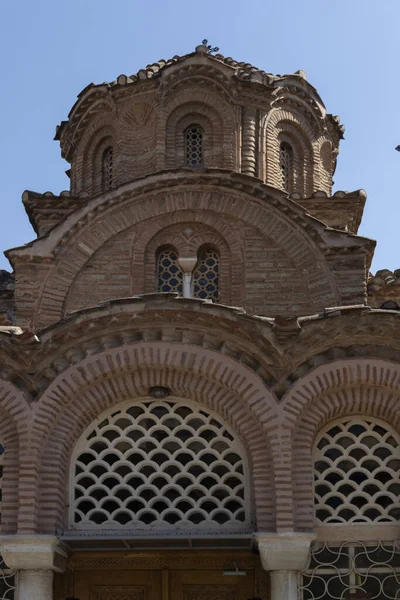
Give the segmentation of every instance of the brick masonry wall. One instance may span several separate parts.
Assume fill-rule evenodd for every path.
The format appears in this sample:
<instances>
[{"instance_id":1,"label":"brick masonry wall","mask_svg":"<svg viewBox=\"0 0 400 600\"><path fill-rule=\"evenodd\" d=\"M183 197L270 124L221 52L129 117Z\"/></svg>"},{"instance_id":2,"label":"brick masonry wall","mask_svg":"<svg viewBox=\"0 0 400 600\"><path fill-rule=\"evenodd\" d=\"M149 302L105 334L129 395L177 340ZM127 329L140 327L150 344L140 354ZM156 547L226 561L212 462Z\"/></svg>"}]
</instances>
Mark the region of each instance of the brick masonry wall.
<instances>
[{"instance_id":1,"label":"brick masonry wall","mask_svg":"<svg viewBox=\"0 0 400 600\"><path fill-rule=\"evenodd\" d=\"M247 227L244 231L245 247L245 255L244 262L246 271L245 284L245 309L252 314L267 315L273 315L287 313L297 310L302 311L303 307L310 304L310 296L307 284L294 264L287 255L282 247L261 235L256 229Z\"/></svg>"},{"instance_id":2,"label":"brick masonry wall","mask_svg":"<svg viewBox=\"0 0 400 600\"><path fill-rule=\"evenodd\" d=\"M219 350L194 346L196 321L192 320L192 342L167 342L167 336L176 336L169 320L158 321L164 340L133 341L134 322L118 325L117 310L113 310L114 318L98 326L89 314L81 318L84 334L79 338L79 354L71 347L69 332L73 328L65 325L48 332L43 340L49 351L47 359L41 357L41 368L48 372L52 359L61 369L32 405L17 387L2 380L0 403L3 412L1 438L6 448L7 459L3 481L3 532L14 532L18 526L19 533L54 533L56 527L65 527L70 454L76 441L84 430L103 410L124 400L146 397L150 386L157 385L169 386L173 396L195 400L214 410L233 427L247 449L252 472L252 483L258 530L298 531L310 530L313 526L312 457L313 442L319 430L328 423L344 415L367 415L383 419L399 430L400 398L400 366L392 362L371 358L345 359L326 363L314 368L294 382L280 400L257 372L240 362L243 351L230 358ZM68 360L54 357L55 343ZM229 338L245 341L232 327ZM125 342L121 344L115 339L118 331L123 332ZM216 327L225 338L223 317ZM255 343L255 348L265 343L265 338ZM82 352L87 345L88 353Z\"/></svg>"},{"instance_id":3,"label":"brick masonry wall","mask_svg":"<svg viewBox=\"0 0 400 600\"><path fill-rule=\"evenodd\" d=\"M187 69L184 64L172 73L166 72L162 79L148 81L111 93L99 90L95 96L97 104L90 105L90 96L82 106L74 141L75 148L72 159L71 192L78 195L86 193L92 196L100 193L99 178L95 175L99 167L100 155L94 151L102 139L112 141L114 148L114 187L161 170L185 166L184 130L195 122L204 130L204 164L209 167L227 169L258 176L271 186L281 188L279 150L282 140L288 141L294 149L294 173L292 191L307 196L320 189L330 195L338 143L325 113L317 113L313 104L304 103L304 91L300 103L292 103L293 88L288 96L283 87L273 92L271 87L256 86L250 94L230 72L230 78L218 70L216 64L205 66L204 61Z\"/></svg>"},{"instance_id":4,"label":"brick masonry wall","mask_svg":"<svg viewBox=\"0 0 400 600\"><path fill-rule=\"evenodd\" d=\"M146 226L146 238L152 230L156 232L147 244L143 254L135 243L142 227L133 227L109 240L86 264L75 278L69 290L65 303L65 313L95 305L106 300L137 295L156 291L156 257L157 249L165 245L173 245L182 257L196 256L200 247L209 245L217 249L221 257L220 272L221 304L241 305L251 314L267 315L271 316L297 310L302 313L310 302L307 283L302 277L295 265L277 244L263 237L257 229L248 227L235 227L236 233L241 242L240 253L230 249L226 240L214 230L203 224L187 222L157 230L150 219ZM241 276L232 293L231 265L239 261ZM234 293L238 287L241 291L240 296ZM189 229L193 232L189 236L184 233Z\"/></svg>"},{"instance_id":5,"label":"brick masonry wall","mask_svg":"<svg viewBox=\"0 0 400 600\"><path fill-rule=\"evenodd\" d=\"M400 335L397 314L338 306L364 304L366 297L366 265L372 246L366 240L327 229L280 191L279 145L283 139L293 143L295 192L304 195L319 189L330 194L339 134L300 77L295 86L275 85L266 74L242 79L227 65L210 64L204 56L188 65L174 66L163 79L140 78L134 85L89 88L74 107L62 143L72 161L71 191L79 197L76 209L38 241L10 253L15 269L16 323L26 330L21 337L3 330L0 347L0 441L5 447L2 512L2 533L49 533L66 527L71 453L83 430L106 409L126 399L146 399L152 386L167 386L175 398L191 399L217 412L235 431L247 449L251 471L254 510L259 531L305 531L313 529L312 447L319 430L340 415L372 415L400 428ZM203 244L218 248L221 262L221 306L157 295L121 300L154 290L156 250L163 244L173 244L182 256L193 256ZM204 169L179 169L184 159L183 130L195 121L205 129ZM114 146L114 189L101 195L99 159L106 143ZM297 89L303 89L301 104L291 101ZM282 319L255 319L254 313ZM337 307L327 315L324 308Z\"/></svg>"},{"instance_id":6,"label":"brick masonry wall","mask_svg":"<svg viewBox=\"0 0 400 600\"><path fill-rule=\"evenodd\" d=\"M306 216L300 207L265 188L256 189L256 194L235 190L231 175L219 175L222 188L217 187L218 176L210 173L210 180L192 173L187 179L188 187L181 187L179 178L164 175L164 184L156 179L157 191L148 193L134 192L131 187L123 188L122 198L118 190L92 201L87 206L69 217L63 228L53 230L49 237L39 240L32 248L15 252L17 322L38 327L53 323L71 310L123 295L134 295L153 291L155 247L146 253L146 249L155 235L159 235L168 224L180 223L181 233L189 225L205 227L209 232L198 240L199 246L212 240L221 245L222 264L225 291L223 302L244 307L251 312L270 316L311 314L332 306L365 303L365 265L368 241L337 232L326 231L324 227ZM278 290L270 292L279 282L281 305L276 302ZM264 201L257 197L261 190L265 197Z\"/></svg>"}]
</instances>

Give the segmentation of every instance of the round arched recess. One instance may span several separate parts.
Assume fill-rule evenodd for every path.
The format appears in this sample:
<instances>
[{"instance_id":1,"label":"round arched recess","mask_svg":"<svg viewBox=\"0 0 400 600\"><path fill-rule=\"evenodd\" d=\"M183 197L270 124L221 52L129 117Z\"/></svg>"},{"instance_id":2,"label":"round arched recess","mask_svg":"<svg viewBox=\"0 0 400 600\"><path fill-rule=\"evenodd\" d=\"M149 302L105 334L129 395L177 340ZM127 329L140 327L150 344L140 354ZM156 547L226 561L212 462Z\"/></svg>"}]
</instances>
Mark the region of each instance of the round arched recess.
<instances>
[{"instance_id":1,"label":"round arched recess","mask_svg":"<svg viewBox=\"0 0 400 600\"><path fill-rule=\"evenodd\" d=\"M89 223L86 215L82 220L82 227L72 233L74 239L69 239L69 233L65 232L59 237L59 245L63 247L62 254L50 268L47 279L43 281L37 302L35 326L42 328L62 317L64 302L72 282L89 259L105 242L126 229L127 222L131 227L149 218L165 217L174 212L201 210L213 215L217 214L220 219L237 219L245 227L256 227L258 231L287 252L287 256L304 279L304 290L307 295L306 305L296 310L296 314L311 314L322 306L334 306L340 303L340 292L335 279L327 268L325 257L326 242L322 232L323 226L309 220L295 204L279 198L271 198L271 202L264 202L249 193L230 189L228 194L226 189L218 191L204 189L203 184L198 187L194 186L184 191L180 190L158 191L156 197L149 198L147 192L139 197L129 192L124 201L104 209L98 217ZM286 211L282 211L274 205L283 202ZM90 231L91 246L87 245L88 228ZM201 207L199 207L198 192L201 192ZM224 236L226 226L219 232ZM57 286L57 297L53 292ZM72 262L71 255L72 248L74 257Z\"/></svg>"},{"instance_id":2,"label":"round arched recess","mask_svg":"<svg viewBox=\"0 0 400 600\"><path fill-rule=\"evenodd\" d=\"M106 532L123 531L125 535L153 536L251 533L255 529L252 505L250 471L246 450L235 432L218 414L198 403L172 396L165 399L145 398L125 401L103 412L82 434L76 444L71 457L69 492L69 528L82 531L93 530Z\"/></svg>"},{"instance_id":3,"label":"round arched recess","mask_svg":"<svg viewBox=\"0 0 400 600\"><path fill-rule=\"evenodd\" d=\"M97 418L100 413L125 400L147 396L150 387L167 386L173 396L191 399L219 414L237 433L244 442L251 461L254 490L254 501L258 530L273 530L275 526L275 514L272 448L268 432L273 429L276 404L273 396L265 387L258 375L234 360L208 349L194 348L187 344L155 342L141 342L104 351L79 362L57 377L39 400L35 421L38 425L33 452L37 453L40 466L40 489L37 481L33 485L36 494L40 493L42 500L37 513L31 510L32 519L37 518L40 532L53 534L55 528L65 528L65 491L68 487L68 474L71 454L75 444L86 427Z\"/></svg>"}]
</instances>

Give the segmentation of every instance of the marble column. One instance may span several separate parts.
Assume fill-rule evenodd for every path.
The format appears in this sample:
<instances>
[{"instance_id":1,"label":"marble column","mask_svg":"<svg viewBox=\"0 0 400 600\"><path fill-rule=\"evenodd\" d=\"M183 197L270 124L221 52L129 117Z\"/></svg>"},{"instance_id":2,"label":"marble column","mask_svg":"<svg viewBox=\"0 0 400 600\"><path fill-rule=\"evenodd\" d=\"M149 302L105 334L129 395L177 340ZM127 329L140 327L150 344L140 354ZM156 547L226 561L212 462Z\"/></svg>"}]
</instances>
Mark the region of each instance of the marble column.
<instances>
[{"instance_id":1,"label":"marble column","mask_svg":"<svg viewBox=\"0 0 400 600\"><path fill-rule=\"evenodd\" d=\"M34 536L9 535L0 537L0 553L7 567L18 572L18 594L15 600L53 600L53 580L54 572L63 572L66 567L68 555L65 547L54 536L40 535Z\"/></svg>"},{"instance_id":2,"label":"marble column","mask_svg":"<svg viewBox=\"0 0 400 600\"><path fill-rule=\"evenodd\" d=\"M178 261L184 273L183 282L183 298L192 298L192 273L195 266L197 262L197 257L179 257Z\"/></svg>"},{"instance_id":3,"label":"marble column","mask_svg":"<svg viewBox=\"0 0 400 600\"><path fill-rule=\"evenodd\" d=\"M290 532L281 534L273 533L259 533L256 537L260 554L261 563L264 569L269 572L271 585L271 596L270 600L298 600L298 580L301 572L306 568L309 556L311 543L316 535L303 533Z\"/></svg>"}]
</instances>

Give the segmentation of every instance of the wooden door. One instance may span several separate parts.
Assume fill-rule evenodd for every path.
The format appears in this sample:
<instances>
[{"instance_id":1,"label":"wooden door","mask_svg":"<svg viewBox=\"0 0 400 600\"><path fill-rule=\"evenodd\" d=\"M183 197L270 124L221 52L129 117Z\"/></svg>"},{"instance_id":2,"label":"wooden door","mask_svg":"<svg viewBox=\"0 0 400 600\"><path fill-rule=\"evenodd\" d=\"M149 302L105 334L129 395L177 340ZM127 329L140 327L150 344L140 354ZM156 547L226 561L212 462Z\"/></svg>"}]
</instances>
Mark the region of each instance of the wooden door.
<instances>
[{"instance_id":1,"label":"wooden door","mask_svg":"<svg viewBox=\"0 0 400 600\"><path fill-rule=\"evenodd\" d=\"M169 600L247 600L254 597L254 571L249 570L246 575L232 576L224 576L220 570L195 570L183 571L170 571L169 576Z\"/></svg>"},{"instance_id":2,"label":"wooden door","mask_svg":"<svg viewBox=\"0 0 400 600\"><path fill-rule=\"evenodd\" d=\"M144 570L126 571L100 571L77 571L74 575L74 596L80 600L161 600L161 587L162 575L161 571Z\"/></svg>"}]
</instances>

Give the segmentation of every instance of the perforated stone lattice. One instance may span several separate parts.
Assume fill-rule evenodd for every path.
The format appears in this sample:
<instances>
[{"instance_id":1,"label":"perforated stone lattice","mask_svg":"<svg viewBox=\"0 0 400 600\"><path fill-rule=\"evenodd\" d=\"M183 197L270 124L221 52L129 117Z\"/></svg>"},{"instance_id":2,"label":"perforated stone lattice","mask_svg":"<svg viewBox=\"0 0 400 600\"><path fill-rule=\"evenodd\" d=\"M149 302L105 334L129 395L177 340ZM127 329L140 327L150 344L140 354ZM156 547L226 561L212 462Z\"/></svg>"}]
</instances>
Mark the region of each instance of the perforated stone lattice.
<instances>
[{"instance_id":1,"label":"perforated stone lattice","mask_svg":"<svg viewBox=\"0 0 400 600\"><path fill-rule=\"evenodd\" d=\"M399 435L387 425L373 420L347 419L325 429L317 441L314 458L315 502L316 520L325 523L365 522L398 522L400 515L400 442Z\"/></svg>"},{"instance_id":2,"label":"perforated stone lattice","mask_svg":"<svg viewBox=\"0 0 400 600\"><path fill-rule=\"evenodd\" d=\"M181 295L183 290L182 286L183 284L183 273L178 261L178 257L176 253L173 249L164 249L159 252L157 256L157 290L161 292L176 292Z\"/></svg>"},{"instance_id":3,"label":"perforated stone lattice","mask_svg":"<svg viewBox=\"0 0 400 600\"><path fill-rule=\"evenodd\" d=\"M194 297L205 299L210 299L217 302L220 298L219 283L219 256L217 252L213 250L207 250L200 253L197 265L193 275L194 283Z\"/></svg>"},{"instance_id":4,"label":"perforated stone lattice","mask_svg":"<svg viewBox=\"0 0 400 600\"><path fill-rule=\"evenodd\" d=\"M185 133L186 155L186 164L189 166L198 166L203 164L203 133L201 127L194 125L186 129Z\"/></svg>"},{"instance_id":5,"label":"perforated stone lattice","mask_svg":"<svg viewBox=\"0 0 400 600\"><path fill-rule=\"evenodd\" d=\"M108 412L82 436L75 451L73 461L70 524L73 528L88 529L97 527L114 529L129 527L136 530L171 532L187 529L202 531L206 530L241 531L248 530L251 524L248 494L249 490L248 471L243 447L224 423L217 417L196 406L180 402L145 401L138 403L128 403Z\"/></svg>"},{"instance_id":6,"label":"perforated stone lattice","mask_svg":"<svg viewBox=\"0 0 400 600\"><path fill-rule=\"evenodd\" d=\"M290 190L290 182L291 182L293 162L292 158L292 149L288 143L283 142L280 147L280 161L281 177L281 181L282 189L289 192Z\"/></svg>"}]
</instances>

